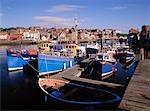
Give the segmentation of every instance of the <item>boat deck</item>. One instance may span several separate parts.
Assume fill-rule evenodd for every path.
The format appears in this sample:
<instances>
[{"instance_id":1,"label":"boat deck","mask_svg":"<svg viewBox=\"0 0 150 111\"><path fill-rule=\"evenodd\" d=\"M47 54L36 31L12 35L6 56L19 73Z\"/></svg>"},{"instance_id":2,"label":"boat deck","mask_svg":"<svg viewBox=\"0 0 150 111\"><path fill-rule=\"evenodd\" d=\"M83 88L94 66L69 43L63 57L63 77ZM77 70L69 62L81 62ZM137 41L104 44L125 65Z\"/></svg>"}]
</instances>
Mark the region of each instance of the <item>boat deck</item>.
<instances>
[{"instance_id":1,"label":"boat deck","mask_svg":"<svg viewBox=\"0 0 150 111\"><path fill-rule=\"evenodd\" d=\"M145 111L150 111L150 60L147 59L147 60L140 61L133 76L130 81L128 86L126 90L122 100L119 106L120 109L127 110Z\"/></svg>"},{"instance_id":2,"label":"boat deck","mask_svg":"<svg viewBox=\"0 0 150 111\"><path fill-rule=\"evenodd\" d=\"M58 74L52 75L48 77L50 78L55 79L66 80L62 77L65 75L70 76L75 76L79 74L80 72L81 74L82 69L78 67L80 66L76 65L75 66L67 69L67 70L59 72Z\"/></svg>"}]
</instances>

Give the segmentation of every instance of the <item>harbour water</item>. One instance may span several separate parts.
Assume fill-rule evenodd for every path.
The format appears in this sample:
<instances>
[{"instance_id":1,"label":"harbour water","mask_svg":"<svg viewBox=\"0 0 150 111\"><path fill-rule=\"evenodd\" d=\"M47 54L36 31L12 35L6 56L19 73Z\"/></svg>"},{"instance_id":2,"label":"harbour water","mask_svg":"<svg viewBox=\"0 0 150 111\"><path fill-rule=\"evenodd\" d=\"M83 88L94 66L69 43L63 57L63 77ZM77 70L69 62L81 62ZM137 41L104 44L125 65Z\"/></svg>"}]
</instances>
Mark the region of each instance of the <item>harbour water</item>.
<instances>
[{"instance_id":1,"label":"harbour water","mask_svg":"<svg viewBox=\"0 0 150 111\"><path fill-rule=\"evenodd\" d=\"M8 110L11 109L34 109L38 110L45 109L62 109L63 106L61 107L56 106L56 103L54 106L53 102L49 103L48 104L44 102L44 95L43 93L38 86L34 85L33 81L32 83L32 78L34 77L29 77L30 74L26 74L22 71L8 72L7 70L7 66L6 49L8 48L12 48L31 49L37 49L37 46L35 45L27 45L19 46L15 45L17 46L0 46L0 71L1 89L1 99L2 109ZM126 84L128 80L132 75L133 74L136 67L136 63L135 63L127 70L123 69L121 65L119 64L118 63L116 67L119 69L116 74L112 76L105 80L105 81L117 83L122 84Z\"/></svg>"}]
</instances>

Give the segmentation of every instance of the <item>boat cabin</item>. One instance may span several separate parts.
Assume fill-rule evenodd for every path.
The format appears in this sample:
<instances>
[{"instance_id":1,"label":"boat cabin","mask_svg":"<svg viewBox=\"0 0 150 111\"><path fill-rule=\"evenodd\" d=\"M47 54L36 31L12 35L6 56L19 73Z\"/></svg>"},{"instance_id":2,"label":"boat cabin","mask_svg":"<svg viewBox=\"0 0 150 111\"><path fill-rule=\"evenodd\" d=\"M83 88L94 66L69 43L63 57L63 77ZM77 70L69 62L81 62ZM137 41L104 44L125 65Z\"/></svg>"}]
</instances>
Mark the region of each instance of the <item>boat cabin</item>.
<instances>
[{"instance_id":1,"label":"boat cabin","mask_svg":"<svg viewBox=\"0 0 150 111\"><path fill-rule=\"evenodd\" d=\"M52 55L61 56L68 57L72 57L76 56L77 45L72 43L72 44L65 43L59 44L55 42L56 43L51 43L53 42L49 43L44 43L40 44L39 48L41 53L46 53Z\"/></svg>"},{"instance_id":2,"label":"boat cabin","mask_svg":"<svg viewBox=\"0 0 150 111\"><path fill-rule=\"evenodd\" d=\"M108 62L112 63L116 62L116 59L112 58L114 57L108 53L98 53L96 57L96 60L104 62Z\"/></svg>"}]
</instances>

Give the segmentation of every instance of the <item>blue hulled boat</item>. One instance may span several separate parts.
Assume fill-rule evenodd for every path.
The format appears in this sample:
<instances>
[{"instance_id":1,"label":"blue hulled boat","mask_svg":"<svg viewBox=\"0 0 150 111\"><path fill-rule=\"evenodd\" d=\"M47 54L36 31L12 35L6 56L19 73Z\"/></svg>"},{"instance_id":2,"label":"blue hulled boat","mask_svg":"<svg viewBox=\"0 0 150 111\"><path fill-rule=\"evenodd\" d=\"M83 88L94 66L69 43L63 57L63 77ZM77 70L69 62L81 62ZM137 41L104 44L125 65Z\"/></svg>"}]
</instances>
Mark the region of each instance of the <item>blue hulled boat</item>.
<instances>
[{"instance_id":1,"label":"blue hulled boat","mask_svg":"<svg viewBox=\"0 0 150 111\"><path fill-rule=\"evenodd\" d=\"M33 60L34 57L34 59L38 57L37 52L38 51L32 50L22 50L8 49L7 52L7 59L8 67L8 71L20 70L23 69L23 65L26 65L28 62ZM34 53L31 53L32 52Z\"/></svg>"},{"instance_id":2,"label":"blue hulled boat","mask_svg":"<svg viewBox=\"0 0 150 111\"><path fill-rule=\"evenodd\" d=\"M38 61L38 67L39 75L42 75L51 73L55 73L66 69L75 65L76 63L74 59L75 58L70 58L58 56L53 56L41 54L39 54Z\"/></svg>"},{"instance_id":3,"label":"blue hulled boat","mask_svg":"<svg viewBox=\"0 0 150 111\"><path fill-rule=\"evenodd\" d=\"M114 66L106 64L102 64L102 79L105 79L112 75L113 73Z\"/></svg>"},{"instance_id":4,"label":"blue hulled boat","mask_svg":"<svg viewBox=\"0 0 150 111\"><path fill-rule=\"evenodd\" d=\"M49 102L54 101L58 104L56 105L63 104L63 106L70 106L72 107L82 109L80 108L87 109L89 106L93 109L105 109L103 108L111 109L119 104L121 99L118 95L114 93L101 88L97 88L90 86L86 84L87 85L82 84L82 82L78 81L73 82L63 80L53 79L40 78L38 82L39 86L44 93L45 93L46 97L45 101Z\"/></svg>"},{"instance_id":5,"label":"blue hulled boat","mask_svg":"<svg viewBox=\"0 0 150 111\"><path fill-rule=\"evenodd\" d=\"M115 70L114 71L115 67L114 66L106 63L103 63L99 61L94 61L90 63L89 63L79 75L76 76L80 77L85 78L98 80L102 80L107 78L113 74Z\"/></svg>"}]
</instances>

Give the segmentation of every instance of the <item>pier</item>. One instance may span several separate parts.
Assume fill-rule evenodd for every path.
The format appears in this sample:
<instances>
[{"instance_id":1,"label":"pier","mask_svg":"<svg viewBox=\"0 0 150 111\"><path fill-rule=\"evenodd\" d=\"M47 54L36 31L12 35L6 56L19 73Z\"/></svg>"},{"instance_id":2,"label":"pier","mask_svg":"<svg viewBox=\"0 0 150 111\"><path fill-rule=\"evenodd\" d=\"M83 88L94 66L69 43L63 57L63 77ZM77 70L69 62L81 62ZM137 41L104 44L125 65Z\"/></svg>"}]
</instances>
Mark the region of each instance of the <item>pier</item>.
<instances>
[{"instance_id":1,"label":"pier","mask_svg":"<svg viewBox=\"0 0 150 111\"><path fill-rule=\"evenodd\" d=\"M125 92L121 102L119 106L120 109L125 110L129 110L144 111L142 110L146 111L150 111L150 60L147 59L140 61L133 75Z\"/></svg>"}]
</instances>

